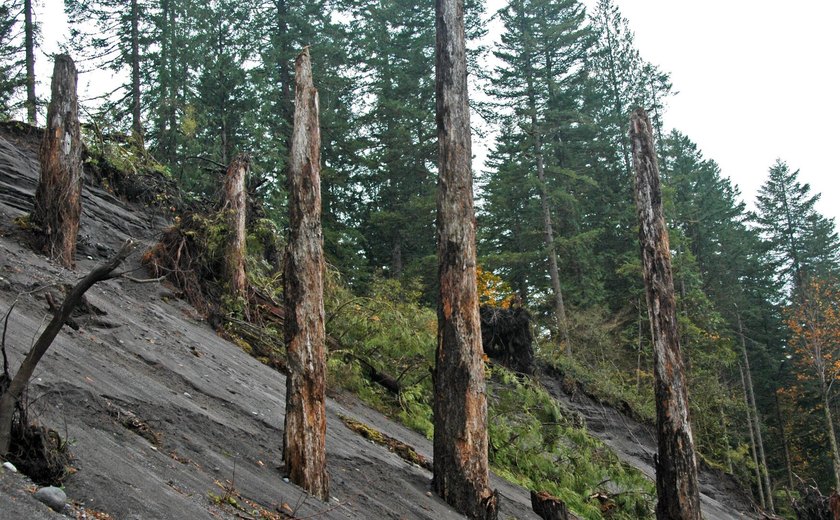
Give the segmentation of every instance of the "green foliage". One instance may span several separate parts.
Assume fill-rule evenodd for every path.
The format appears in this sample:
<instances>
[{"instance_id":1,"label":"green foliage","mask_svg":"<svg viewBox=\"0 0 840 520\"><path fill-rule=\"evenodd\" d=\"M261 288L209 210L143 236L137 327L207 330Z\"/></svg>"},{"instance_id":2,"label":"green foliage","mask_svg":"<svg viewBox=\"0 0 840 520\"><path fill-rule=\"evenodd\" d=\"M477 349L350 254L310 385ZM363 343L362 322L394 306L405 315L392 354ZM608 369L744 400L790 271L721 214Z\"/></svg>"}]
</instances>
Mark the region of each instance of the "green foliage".
<instances>
[{"instance_id":1,"label":"green foliage","mask_svg":"<svg viewBox=\"0 0 840 520\"><path fill-rule=\"evenodd\" d=\"M530 489L544 490L564 500L575 513L587 519L614 518L652 518L653 509L654 485L643 474L622 464L610 449L589 435L583 427L567 412L561 410L556 401L542 388L529 379L518 376L499 366L490 368L489 392L490 462L499 473ZM603 503L596 498L602 494L607 497Z\"/></svg>"}]
</instances>

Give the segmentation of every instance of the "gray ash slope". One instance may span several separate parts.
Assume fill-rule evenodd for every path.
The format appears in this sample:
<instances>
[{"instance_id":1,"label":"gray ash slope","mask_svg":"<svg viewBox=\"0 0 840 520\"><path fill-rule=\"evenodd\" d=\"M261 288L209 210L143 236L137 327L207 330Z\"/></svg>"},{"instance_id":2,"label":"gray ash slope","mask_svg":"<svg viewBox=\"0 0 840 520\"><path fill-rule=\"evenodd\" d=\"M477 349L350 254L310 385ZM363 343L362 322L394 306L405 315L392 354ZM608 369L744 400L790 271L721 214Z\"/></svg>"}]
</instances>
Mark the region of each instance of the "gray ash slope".
<instances>
[{"instance_id":1,"label":"gray ash slope","mask_svg":"<svg viewBox=\"0 0 840 520\"><path fill-rule=\"evenodd\" d=\"M298 517L436 519L463 518L430 492L430 472L407 463L383 447L372 444L344 426L339 416L352 417L414 447L421 455L431 458L431 442L359 403L353 396L339 394L328 399L328 456L332 498L327 504L305 496L300 489L284 481L279 470L286 379L219 337L192 308L159 284L139 284L116 278L93 287L88 293L89 302L108 313L97 322L81 320L79 332L65 327L37 370L30 392L39 421L69 438L77 472L64 483L69 499L122 519L235 518L230 511L219 508L209 496L224 494L219 485L231 480L240 495L270 510L290 506ZM31 251L11 222L30 210L38 172L35 136L2 134L0 140L0 311L18 301L9 323L7 343L14 370L48 315L42 293L31 291L56 282L71 283L114 252L129 236L141 242L140 250L152 244L166 220L128 204L97 187L85 186L77 272L69 272ZM26 517L56 517L42 505L11 489L6 476L0 476L0 519ZM527 490L494 477L493 485L502 494L502 518L534 519ZM726 510L726 497L717 496L716 507L707 510L707 519L744 518L736 512ZM140 266L137 253L129 259L129 269Z\"/></svg>"}]
</instances>

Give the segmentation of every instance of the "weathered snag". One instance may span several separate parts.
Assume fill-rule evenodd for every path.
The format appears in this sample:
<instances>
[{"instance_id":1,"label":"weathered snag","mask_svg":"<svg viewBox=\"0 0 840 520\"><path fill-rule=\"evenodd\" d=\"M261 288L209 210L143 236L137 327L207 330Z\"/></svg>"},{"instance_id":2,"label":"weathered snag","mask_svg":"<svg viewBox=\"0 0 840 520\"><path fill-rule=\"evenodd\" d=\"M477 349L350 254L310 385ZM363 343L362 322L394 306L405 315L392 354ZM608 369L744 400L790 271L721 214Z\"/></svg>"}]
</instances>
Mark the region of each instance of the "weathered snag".
<instances>
[{"instance_id":1,"label":"weathered snag","mask_svg":"<svg viewBox=\"0 0 840 520\"><path fill-rule=\"evenodd\" d=\"M318 94L313 85L309 52L307 47L297 58L295 80L296 88L294 122L288 171L290 233L285 264L285 335L288 367L283 450L285 469L291 481L324 501L329 498L325 448L326 426L325 391L325 317L323 299L325 264L320 216L321 206L320 179L320 140Z\"/></svg>"},{"instance_id":2,"label":"weathered snag","mask_svg":"<svg viewBox=\"0 0 840 520\"><path fill-rule=\"evenodd\" d=\"M250 157L245 154L239 154L228 166L225 178L225 199L224 210L226 214L230 236L226 249L225 258L226 276L229 281L231 296L247 302L247 281L245 267L246 239L246 199L245 180L250 167Z\"/></svg>"},{"instance_id":3,"label":"weathered snag","mask_svg":"<svg viewBox=\"0 0 840 520\"><path fill-rule=\"evenodd\" d=\"M437 247L440 287L438 310L438 334L434 380L434 455L433 488L445 500L459 511L474 519L496 519L498 512L498 495L489 488L488 470L487 410L476 278L475 221L474 216L471 165L471 149L463 10L463 0L436 0L436 116L439 144L439 173L437 203Z\"/></svg>"},{"instance_id":4,"label":"weathered snag","mask_svg":"<svg viewBox=\"0 0 840 520\"><path fill-rule=\"evenodd\" d=\"M40 178L36 191L34 210L31 217L33 223L39 230L40 248L50 257L68 268L75 267L75 250L81 210L82 166L81 154L80 127L78 118L77 73L72 59L66 55L58 55L55 60L52 82L52 97L49 105L45 132L39 153L41 169Z\"/></svg>"},{"instance_id":5,"label":"weathered snag","mask_svg":"<svg viewBox=\"0 0 840 520\"><path fill-rule=\"evenodd\" d=\"M680 350L668 233L664 222L659 172L650 120L642 108L634 110L630 120L630 134L635 175L635 190L643 271L654 352L655 390L657 409L658 456L656 464L656 485L658 499L656 513L658 519L700 520L701 516L695 450L690 422L686 377Z\"/></svg>"}]
</instances>

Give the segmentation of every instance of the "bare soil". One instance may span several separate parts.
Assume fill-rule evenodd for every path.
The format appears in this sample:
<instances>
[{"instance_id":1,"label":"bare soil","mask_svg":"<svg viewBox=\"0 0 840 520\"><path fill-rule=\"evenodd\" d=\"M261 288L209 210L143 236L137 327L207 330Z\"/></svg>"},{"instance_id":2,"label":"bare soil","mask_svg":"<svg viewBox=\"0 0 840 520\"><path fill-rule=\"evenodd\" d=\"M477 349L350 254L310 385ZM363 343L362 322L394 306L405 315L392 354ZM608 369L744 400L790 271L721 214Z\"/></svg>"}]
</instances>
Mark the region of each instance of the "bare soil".
<instances>
[{"instance_id":1,"label":"bare soil","mask_svg":"<svg viewBox=\"0 0 840 520\"><path fill-rule=\"evenodd\" d=\"M328 460L331 482L329 502L317 501L283 479L281 450L286 378L216 335L204 318L165 285L116 279L95 285L87 294L90 304L108 313L102 316L78 317L79 331L65 327L41 363L29 390L30 414L68 439L76 471L64 482L68 499L74 502L73 517L82 517L83 507L105 512L117 519L148 519L259 518L258 508L281 517L339 519L422 519L439 520L463 518L430 491L431 473L348 429L341 416L362 422L415 449L419 455L431 461L431 441L361 404L351 395L334 392L328 402ZM0 129L0 312L4 314L13 303L6 341L13 371L49 316L43 292L59 283L72 283L113 254L129 236L143 244L127 264L135 277L146 278L138 257L167 224L165 215L129 204L88 183L83 190L83 210L76 272L68 271L31 250L26 235L13 221L31 211L38 171L36 131ZM564 395L550 377L544 380L560 401L586 416L591 428L631 464L652 475L652 445L619 412ZM0 474L0 519L58 517L29 496L33 488L21 475ZM703 506L708 519L746 518L736 510L748 507L729 488L705 478ZM528 491L494 476L492 484L501 494L501 518L535 519ZM238 509L224 503L228 497L237 498Z\"/></svg>"}]
</instances>

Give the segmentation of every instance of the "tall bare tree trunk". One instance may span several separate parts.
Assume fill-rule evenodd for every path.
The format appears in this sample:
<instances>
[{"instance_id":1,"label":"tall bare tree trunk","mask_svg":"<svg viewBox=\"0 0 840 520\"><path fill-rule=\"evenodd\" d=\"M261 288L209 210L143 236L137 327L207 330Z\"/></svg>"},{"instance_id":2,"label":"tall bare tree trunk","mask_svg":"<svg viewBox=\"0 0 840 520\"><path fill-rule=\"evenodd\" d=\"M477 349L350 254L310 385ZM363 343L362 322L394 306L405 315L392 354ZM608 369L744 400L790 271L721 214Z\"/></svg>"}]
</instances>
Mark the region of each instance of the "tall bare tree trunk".
<instances>
[{"instance_id":1,"label":"tall bare tree trunk","mask_svg":"<svg viewBox=\"0 0 840 520\"><path fill-rule=\"evenodd\" d=\"M440 287L438 310L438 334L434 380L434 455L433 488L445 500L459 511L472 519L496 519L498 514L498 495L489 488L487 421L487 408L476 280L475 219L474 214L471 163L471 150L464 27L463 0L436 0L436 116L439 145L439 172L437 202L437 247Z\"/></svg>"},{"instance_id":2,"label":"tall bare tree trunk","mask_svg":"<svg viewBox=\"0 0 840 520\"><path fill-rule=\"evenodd\" d=\"M288 368L283 450L285 467L291 481L325 501L329 496L329 479L326 470L325 439L326 435L325 382L326 365L323 293L325 264L320 216L321 204L320 179L320 139L318 93L313 84L309 51L306 47L296 59L296 90L294 122L288 170L290 232L285 264L285 334Z\"/></svg>"},{"instance_id":3,"label":"tall bare tree trunk","mask_svg":"<svg viewBox=\"0 0 840 520\"><path fill-rule=\"evenodd\" d=\"M52 319L27 354L5 392L0 397L0 458L4 458L8 452L10 446L12 425L15 407L29 382L39 362L47 351L75 308L81 301L85 292L97 282L111 278L113 272L124 261L134 248L134 243L129 239L112 259L98 266L74 286L67 295L61 306L55 313Z\"/></svg>"},{"instance_id":4,"label":"tall bare tree trunk","mask_svg":"<svg viewBox=\"0 0 840 520\"><path fill-rule=\"evenodd\" d=\"M40 247L50 257L68 268L74 268L76 243L81 211L82 170L80 132L76 87L77 83L77 72L72 59L65 54L56 57L52 82L52 97L49 106L45 133L40 149L41 173L35 196L35 205L31 220L40 229L43 242Z\"/></svg>"},{"instance_id":5,"label":"tall bare tree trunk","mask_svg":"<svg viewBox=\"0 0 840 520\"><path fill-rule=\"evenodd\" d=\"M785 461L786 471L788 482L788 496L791 490L795 489L794 484L792 465L788 440L785 427L785 423L782 418L778 393L778 391L774 391L774 401L777 420L781 437Z\"/></svg>"},{"instance_id":6,"label":"tall bare tree trunk","mask_svg":"<svg viewBox=\"0 0 840 520\"><path fill-rule=\"evenodd\" d=\"M132 128L133 136L139 145L143 147L143 128L141 118L140 68L139 29L139 13L138 0L131 0L131 62L132 74L131 72L132 86L131 92L132 98Z\"/></svg>"},{"instance_id":7,"label":"tall bare tree trunk","mask_svg":"<svg viewBox=\"0 0 840 520\"><path fill-rule=\"evenodd\" d=\"M227 213L228 229L230 236L225 253L226 275L230 283L230 290L233 297L247 300L247 281L245 267L246 243L246 193L245 184L247 175L250 168L250 157L245 154L240 154L229 164L225 178L225 198L224 209Z\"/></svg>"},{"instance_id":8,"label":"tall bare tree trunk","mask_svg":"<svg viewBox=\"0 0 840 520\"><path fill-rule=\"evenodd\" d=\"M28 122L32 125L37 125L37 101L35 89L35 69L34 71L35 57L34 51L35 43L35 28L32 13L32 0L24 0L24 13L25 23L24 27L25 35L25 51L26 73L27 97L26 103Z\"/></svg>"},{"instance_id":9,"label":"tall bare tree trunk","mask_svg":"<svg viewBox=\"0 0 840 520\"><path fill-rule=\"evenodd\" d=\"M748 405L752 410L752 419L753 419L761 471L763 476L766 502L765 507L774 512L774 503L772 495L772 490L765 453L763 441L763 436L754 393L754 389L751 376L751 371L744 333L740 313L736 311L736 316L739 328L739 333L745 372L749 401Z\"/></svg>"},{"instance_id":10,"label":"tall bare tree trunk","mask_svg":"<svg viewBox=\"0 0 840 520\"><path fill-rule=\"evenodd\" d=\"M752 408L748 392L743 366L739 362L739 366L745 401L750 441L751 452L755 467L756 484L758 488L761 507L766 509L767 505L762 477L761 467L758 456L755 435L755 426L752 419Z\"/></svg>"},{"instance_id":11,"label":"tall bare tree trunk","mask_svg":"<svg viewBox=\"0 0 840 520\"><path fill-rule=\"evenodd\" d=\"M655 393L657 408L658 456L656 463L657 518L661 520L699 520L701 516L696 457L689 415L687 383L680 349L669 240L663 214L659 172L650 121L645 111L639 108L631 114L630 134L633 161L636 174L635 189L643 269L654 354L655 382Z\"/></svg>"}]
</instances>

